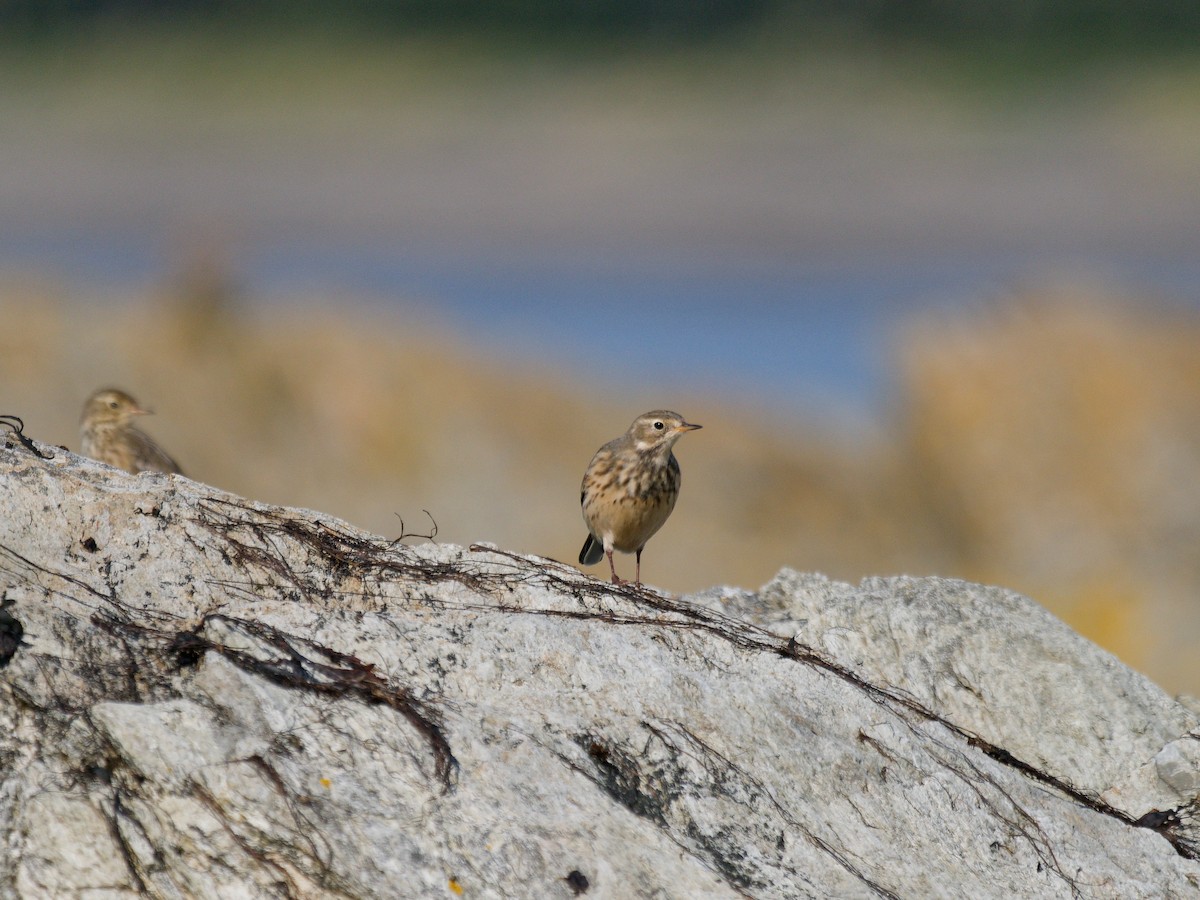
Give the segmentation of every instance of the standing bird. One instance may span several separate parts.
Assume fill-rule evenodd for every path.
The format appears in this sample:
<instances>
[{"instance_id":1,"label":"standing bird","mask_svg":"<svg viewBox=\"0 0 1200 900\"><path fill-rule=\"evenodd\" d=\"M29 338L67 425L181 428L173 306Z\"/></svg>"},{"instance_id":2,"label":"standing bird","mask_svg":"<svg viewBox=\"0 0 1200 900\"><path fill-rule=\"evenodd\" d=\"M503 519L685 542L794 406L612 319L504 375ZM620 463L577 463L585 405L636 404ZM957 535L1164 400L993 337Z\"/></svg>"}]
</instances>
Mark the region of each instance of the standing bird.
<instances>
[{"instance_id":1,"label":"standing bird","mask_svg":"<svg viewBox=\"0 0 1200 900\"><path fill-rule=\"evenodd\" d=\"M84 406L80 422L82 454L135 474L146 471L183 474L176 462L147 435L132 424L133 418L152 412L143 408L128 394L120 390L108 388L97 391L89 397Z\"/></svg>"},{"instance_id":2,"label":"standing bird","mask_svg":"<svg viewBox=\"0 0 1200 900\"><path fill-rule=\"evenodd\" d=\"M595 454L584 475L581 488L582 514L589 531L579 556L581 565L594 565L607 555L614 585L623 583L614 570L613 550L636 554L635 584L640 585L640 557L646 543L662 526L673 510L681 485L681 471L671 448L683 433L701 428L672 411L655 410L637 417L624 435L607 443Z\"/></svg>"}]
</instances>

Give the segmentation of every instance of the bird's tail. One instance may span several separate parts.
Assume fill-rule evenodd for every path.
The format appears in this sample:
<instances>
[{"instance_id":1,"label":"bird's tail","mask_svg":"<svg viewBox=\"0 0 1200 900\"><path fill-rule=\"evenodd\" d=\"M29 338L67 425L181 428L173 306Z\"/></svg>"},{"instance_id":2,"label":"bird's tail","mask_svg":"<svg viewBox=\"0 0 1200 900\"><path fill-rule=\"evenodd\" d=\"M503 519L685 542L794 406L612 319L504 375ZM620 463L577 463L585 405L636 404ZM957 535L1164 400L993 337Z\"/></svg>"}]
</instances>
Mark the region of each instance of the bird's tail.
<instances>
[{"instance_id":1,"label":"bird's tail","mask_svg":"<svg viewBox=\"0 0 1200 900\"><path fill-rule=\"evenodd\" d=\"M584 543L579 556L579 563L583 565L593 565L598 563L603 559L604 553L603 544L596 539L590 532Z\"/></svg>"}]
</instances>

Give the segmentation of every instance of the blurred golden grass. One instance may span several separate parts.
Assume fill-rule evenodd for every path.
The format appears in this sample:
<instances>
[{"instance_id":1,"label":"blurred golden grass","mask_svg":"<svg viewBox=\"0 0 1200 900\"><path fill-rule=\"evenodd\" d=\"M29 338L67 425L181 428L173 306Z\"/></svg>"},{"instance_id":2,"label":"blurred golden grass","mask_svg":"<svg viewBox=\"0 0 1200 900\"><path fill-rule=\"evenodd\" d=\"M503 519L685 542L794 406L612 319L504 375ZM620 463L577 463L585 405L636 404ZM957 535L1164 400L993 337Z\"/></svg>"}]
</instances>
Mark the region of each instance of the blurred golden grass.
<instances>
[{"instance_id":1,"label":"blurred golden grass","mask_svg":"<svg viewBox=\"0 0 1200 900\"><path fill-rule=\"evenodd\" d=\"M578 508L579 477L592 453L646 407L672 406L706 427L677 446L685 483L676 514L645 552L646 580L677 592L725 583L756 587L785 565L853 580L875 573L943 574L999 583L1025 592L1172 690L1200 691L1200 553L1200 326L1188 316L1147 315L1142 306L1072 290L1035 291L991 312L916 322L899 338L900 405L879 436L855 442L719 405L704 396L623 396L467 343L412 311L383 312L347 298L244 305L218 274L200 267L175 285L136 296L73 296L49 282L11 282L0 287L0 376L6 389L2 412L20 414L34 438L78 448L77 418L84 396L103 383L122 386L160 413L145 424L192 477L259 500L319 509L386 536L425 529L429 509L445 542L484 542L573 562L585 535Z\"/></svg>"}]
</instances>

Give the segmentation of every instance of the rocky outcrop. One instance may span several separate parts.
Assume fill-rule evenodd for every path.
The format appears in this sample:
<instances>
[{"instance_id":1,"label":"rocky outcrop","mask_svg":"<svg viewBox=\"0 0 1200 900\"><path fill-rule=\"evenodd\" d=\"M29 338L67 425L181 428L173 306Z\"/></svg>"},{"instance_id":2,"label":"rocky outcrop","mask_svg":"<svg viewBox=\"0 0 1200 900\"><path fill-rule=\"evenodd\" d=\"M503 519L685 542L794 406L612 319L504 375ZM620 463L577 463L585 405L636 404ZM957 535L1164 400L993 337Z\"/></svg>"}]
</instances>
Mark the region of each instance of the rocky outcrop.
<instances>
[{"instance_id":1,"label":"rocky outcrop","mask_svg":"<svg viewBox=\"0 0 1200 900\"><path fill-rule=\"evenodd\" d=\"M758 593L722 588L683 598L602 582L549 559L369 535L315 512L257 504L175 476L125 475L61 451L43 461L16 445L0 455L0 897L614 897L1168 897L1200 893L1195 810L1200 781L1198 716L1020 595L944 579L878 578L853 586L784 570Z\"/></svg>"}]
</instances>

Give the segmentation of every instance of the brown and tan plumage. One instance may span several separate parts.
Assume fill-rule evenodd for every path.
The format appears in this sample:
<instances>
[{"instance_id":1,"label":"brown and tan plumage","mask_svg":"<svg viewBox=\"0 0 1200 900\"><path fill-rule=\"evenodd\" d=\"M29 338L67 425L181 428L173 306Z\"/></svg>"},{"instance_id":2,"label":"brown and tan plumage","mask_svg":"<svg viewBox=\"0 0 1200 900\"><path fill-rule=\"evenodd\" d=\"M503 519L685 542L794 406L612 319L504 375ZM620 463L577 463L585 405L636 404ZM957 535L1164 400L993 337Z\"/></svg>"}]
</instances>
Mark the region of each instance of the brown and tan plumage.
<instances>
[{"instance_id":1,"label":"brown and tan plumage","mask_svg":"<svg viewBox=\"0 0 1200 900\"><path fill-rule=\"evenodd\" d=\"M131 421L138 416L149 414L150 410L144 409L128 394L118 389L106 388L94 392L85 403L80 422L81 441L83 454L134 474L146 471L183 474L176 462L145 433L134 426Z\"/></svg>"},{"instance_id":2,"label":"brown and tan plumage","mask_svg":"<svg viewBox=\"0 0 1200 900\"><path fill-rule=\"evenodd\" d=\"M662 526L673 510L680 489L681 472L671 448L681 435L702 426L689 423L677 413L666 410L655 410L637 417L624 435L606 444L595 454L584 475L581 490L581 507L589 532L579 556L581 565L594 565L607 555L613 583L622 583L615 571L612 552L636 553L635 583L640 585L640 557L646 543Z\"/></svg>"}]
</instances>

